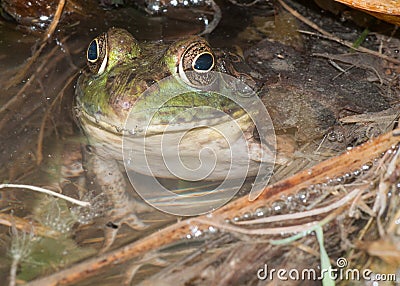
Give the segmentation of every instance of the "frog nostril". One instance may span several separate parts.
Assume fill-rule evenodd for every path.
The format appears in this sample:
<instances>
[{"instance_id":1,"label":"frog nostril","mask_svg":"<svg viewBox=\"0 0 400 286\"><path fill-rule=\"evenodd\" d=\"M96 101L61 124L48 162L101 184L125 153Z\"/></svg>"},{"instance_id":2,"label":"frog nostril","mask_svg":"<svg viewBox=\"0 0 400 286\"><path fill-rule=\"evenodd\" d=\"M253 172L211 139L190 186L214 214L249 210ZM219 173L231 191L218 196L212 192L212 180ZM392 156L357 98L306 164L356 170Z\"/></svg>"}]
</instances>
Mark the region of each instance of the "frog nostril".
<instances>
[{"instance_id":1,"label":"frog nostril","mask_svg":"<svg viewBox=\"0 0 400 286\"><path fill-rule=\"evenodd\" d=\"M206 52L197 56L193 62L193 68L195 71L206 72L212 69L214 65L214 59L213 55L208 52Z\"/></svg>"}]
</instances>

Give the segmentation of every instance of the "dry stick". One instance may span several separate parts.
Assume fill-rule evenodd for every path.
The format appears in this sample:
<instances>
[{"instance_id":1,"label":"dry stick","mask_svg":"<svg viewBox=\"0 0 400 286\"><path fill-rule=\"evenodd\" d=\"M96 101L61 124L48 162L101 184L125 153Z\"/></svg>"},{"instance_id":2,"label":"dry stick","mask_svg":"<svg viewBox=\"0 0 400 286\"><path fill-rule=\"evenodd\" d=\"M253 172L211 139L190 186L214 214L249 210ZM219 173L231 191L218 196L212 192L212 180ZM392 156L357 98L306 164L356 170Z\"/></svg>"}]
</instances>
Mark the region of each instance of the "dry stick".
<instances>
[{"instance_id":1,"label":"dry stick","mask_svg":"<svg viewBox=\"0 0 400 286\"><path fill-rule=\"evenodd\" d=\"M11 79L9 83L5 88L7 89L21 81L25 76L27 72L27 71L30 67L36 60L43 50L47 43L47 40L51 37L55 30L59 22L63 9L65 5L65 0L60 0L59 2L53 19L45 34L45 36L42 40L39 49L35 52L33 56L28 59L23 68L20 69L15 76Z\"/></svg>"},{"instance_id":2,"label":"dry stick","mask_svg":"<svg viewBox=\"0 0 400 286\"><path fill-rule=\"evenodd\" d=\"M66 0L60 0L57 7L53 20L46 32L47 38L48 39L51 37L55 30L58 24L61 17Z\"/></svg>"},{"instance_id":3,"label":"dry stick","mask_svg":"<svg viewBox=\"0 0 400 286\"><path fill-rule=\"evenodd\" d=\"M57 197L75 204L80 205L78 206L88 207L91 205L90 202L82 201L73 198L44 188L30 185L19 184L15 184L3 183L5 184L0 184L0 189L10 188L21 189L27 189L38 192Z\"/></svg>"},{"instance_id":4,"label":"dry stick","mask_svg":"<svg viewBox=\"0 0 400 286\"><path fill-rule=\"evenodd\" d=\"M288 11L295 17L304 23L309 26L323 35L328 39L335 41L352 49L361 52L370 54L381 58L388 61L396 64L400 64L400 60L396 59L380 53L376 51L371 50L361 46L357 48L353 47L353 43L344 40L339 38L332 34L324 30L311 21L306 18L299 13L295 10L290 7L282 0L278 0L278 1L282 7L283 7Z\"/></svg>"},{"instance_id":5,"label":"dry stick","mask_svg":"<svg viewBox=\"0 0 400 286\"><path fill-rule=\"evenodd\" d=\"M218 25L220 21L222 16L220 7L213 1L215 0L211 0L210 2L213 10L213 19L205 28L201 33L199 33L200 36L203 35L211 33Z\"/></svg>"},{"instance_id":6,"label":"dry stick","mask_svg":"<svg viewBox=\"0 0 400 286\"><path fill-rule=\"evenodd\" d=\"M25 285L34 286L42 286L75 284L80 281L97 274L106 267L121 264L129 260L142 255L149 251L154 251L184 238L189 234L194 226L203 231L213 224L212 220L215 219L219 225L223 223L225 218L229 219L246 212L255 210L258 206L265 206L268 202L283 194L292 193L303 188L313 186L311 185L324 182L329 178L343 175L346 173L359 168L364 164L374 159L387 150L400 143L400 137L396 135L400 129L397 130L389 132L350 150L339 156L327 160L311 168L265 188L262 194L255 200L251 202L245 196L234 201L219 209L210 215L204 215L194 219L184 220L160 230L144 238L108 253L87 260L72 266L69 268L40 279L31 282Z\"/></svg>"}]
</instances>

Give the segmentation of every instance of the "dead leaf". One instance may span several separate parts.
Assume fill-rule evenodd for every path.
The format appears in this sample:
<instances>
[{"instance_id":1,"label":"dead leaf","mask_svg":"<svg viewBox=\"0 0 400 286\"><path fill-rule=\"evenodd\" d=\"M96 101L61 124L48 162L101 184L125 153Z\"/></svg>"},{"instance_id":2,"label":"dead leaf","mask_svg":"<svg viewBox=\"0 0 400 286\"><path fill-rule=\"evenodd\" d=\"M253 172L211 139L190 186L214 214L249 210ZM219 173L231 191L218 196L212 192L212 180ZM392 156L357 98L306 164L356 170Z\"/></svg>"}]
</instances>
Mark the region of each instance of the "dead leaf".
<instances>
[{"instance_id":1,"label":"dead leaf","mask_svg":"<svg viewBox=\"0 0 400 286\"><path fill-rule=\"evenodd\" d=\"M393 24L400 25L400 6L397 0L372 0L368 1L356 0L334 0L347 5L353 8L361 10L372 15L377 18L388 22Z\"/></svg>"}]
</instances>

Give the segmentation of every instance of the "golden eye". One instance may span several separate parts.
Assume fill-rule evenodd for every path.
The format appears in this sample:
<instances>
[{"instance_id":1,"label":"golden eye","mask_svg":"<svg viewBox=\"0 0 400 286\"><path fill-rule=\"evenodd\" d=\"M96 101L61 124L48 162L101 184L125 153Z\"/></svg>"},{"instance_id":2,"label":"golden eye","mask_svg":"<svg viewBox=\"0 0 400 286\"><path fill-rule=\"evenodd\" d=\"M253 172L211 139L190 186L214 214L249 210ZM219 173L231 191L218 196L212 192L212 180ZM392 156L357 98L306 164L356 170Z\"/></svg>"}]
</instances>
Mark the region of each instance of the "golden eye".
<instances>
[{"instance_id":1,"label":"golden eye","mask_svg":"<svg viewBox=\"0 0 400 286\"><path fill-rule=\"evenodd\" d=\"M89 68L92 73L99 74L103 73L106 67L108 58L107 45L107 37L105 33L92 40L88 47L86 55L87 57L87 63Z\"/></svg>"}]
</instances>

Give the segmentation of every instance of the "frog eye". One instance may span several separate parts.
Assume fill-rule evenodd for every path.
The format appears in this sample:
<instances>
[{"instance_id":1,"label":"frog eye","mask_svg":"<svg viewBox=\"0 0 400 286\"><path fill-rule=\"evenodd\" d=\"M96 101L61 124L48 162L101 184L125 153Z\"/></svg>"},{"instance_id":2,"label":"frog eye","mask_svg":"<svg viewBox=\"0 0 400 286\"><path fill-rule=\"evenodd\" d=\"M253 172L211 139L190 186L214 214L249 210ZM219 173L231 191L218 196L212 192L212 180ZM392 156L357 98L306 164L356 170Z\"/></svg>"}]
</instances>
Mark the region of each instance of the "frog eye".
<instances>
[{"instance_id":1,"label":"frog eye","mask_svg":"<svg viewBox=\"0 0 400 286\"><path fill-rule=\"evenodd\" d=\"M99 54L99 47L98 40L97 38L93 40L92 41L89 45L88 49L87 50L87 59L89 62L94 63L98 60Z\"/></svg>"},{"instance_id":2,"label":"frog eye","mask_svg":"<svg viewBox=\"0 0 400 286\"><path fill-rule=\"evenodd\" d=\"M194 87L199 87L210 84L213 78L210 72L214 67L215 63L215 59L211 49L208 45L204 40L200 40L190 44L182 54L179 62L178 71L180 78L186 83Z\"/></svg>"},{"instance_id":3,"label":"frog eye","mask_svg":"<svg viewBox=\"0 0 400 286\"><path fill-rule=\"evenodd\" d=\"M103 73L106 67L108 58L107 49L107 38L105 33L92 40L88 47L86 55L87 57L87 63L89 68L91 72L95 74L99 74Z\"/></svg>"},{"instance_id":4,"label":"frog eye","mask_svg":"<svg viewBox=\"0 0 400 286\"><path fill-rule=\"evenodd\" d=\"M199 72L207 72L211 70L213 68L214 64L214 58L212 54L208 52L205 52L195 57L197 58L195 58L193 61L192 66L194 71Z\"/></svg>"}]
</instances>

